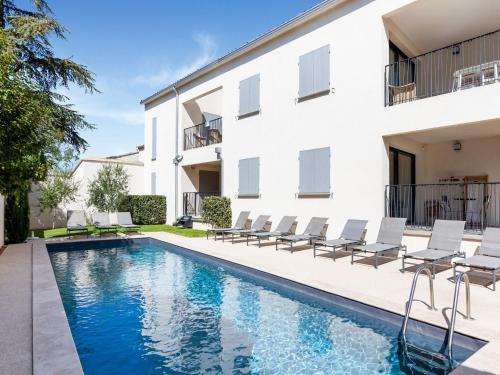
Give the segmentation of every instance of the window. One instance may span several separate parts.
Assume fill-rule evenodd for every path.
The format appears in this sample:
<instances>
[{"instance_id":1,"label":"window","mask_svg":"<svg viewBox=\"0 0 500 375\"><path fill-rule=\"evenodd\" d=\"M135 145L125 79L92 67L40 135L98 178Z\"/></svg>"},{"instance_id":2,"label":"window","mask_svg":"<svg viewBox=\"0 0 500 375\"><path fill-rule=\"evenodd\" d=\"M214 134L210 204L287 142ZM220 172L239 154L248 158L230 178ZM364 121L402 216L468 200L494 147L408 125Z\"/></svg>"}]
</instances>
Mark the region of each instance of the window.
<instances>
[{"instance_id":1,"label":"window","mask_svg":"<svg viewBox=\"0 0 500 375\"><path fill-rule=\"evenodd\" d=\"M303 55L299 59L299 99L307 98L314 95L328 92L330 89L330 49L329 44L325 46Z\"/></svg>"},{"instance_id":2,"label":"window","mask_svg":"<svg viewBox=\"0 0 500 375\"><path fill-rule=\"evenodd\" d=\"M326 195L330 193L330 148L328 147L301 151L300 150L299 161L299 195Z\"/></svg>"},{"instance_id":3,"label":"window","mask_svg":"<svg viewBox=\"0 0 500 375\"><path fill-rule=\"evenodd\" d=\"M152 138L151 143L152 141L151 148L151 160L156 160L157 152L157 119L155 116L152 120Z\"/></svg>"},{"instance_id":4,"label":"window","mask_svg":"<svg viewBox=\"0 0 500 375\"><path fill-rule=\"evenodd\" d=\"M151 175L151 195L156 195L156 172L152 172Z\"/></svg>"},{"instance_id":5,"label":"window","mask_svg":"<svg viewBox=\"0 0 500 375\"><path fill-rule=\"evenodd\" d=\"M259 158L249 158L247 159L243 159L239 161L239 183L238 196L243 197L255 197L259 196Z\"/></svg>"},{"instance_id":6,"label":"window","mask_svg":"<svg viewBox=\"0 0 500 375\"><path fill-rule=\"evenodd\" d=\"M260 110L260 75L258 74L241 81L239 87L239 117L244 117L249 115L258 113Z\"/></svg>"}]
</instances>

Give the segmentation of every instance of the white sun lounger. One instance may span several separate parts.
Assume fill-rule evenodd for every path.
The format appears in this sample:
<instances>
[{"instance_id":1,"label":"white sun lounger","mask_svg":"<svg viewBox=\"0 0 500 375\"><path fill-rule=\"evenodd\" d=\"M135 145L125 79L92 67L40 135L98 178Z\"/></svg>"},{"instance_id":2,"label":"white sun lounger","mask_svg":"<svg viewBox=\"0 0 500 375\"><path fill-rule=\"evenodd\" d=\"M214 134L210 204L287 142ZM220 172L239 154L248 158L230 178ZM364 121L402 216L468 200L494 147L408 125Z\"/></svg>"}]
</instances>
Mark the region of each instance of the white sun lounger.
<instances>
[{"instance_id":1,"label":"white sun lounger","mask_svg":"<svg viewBox=\"0 0 500 375\"><path fill-rule=\"evenodd\" d=\"M210 233L214 234L214 240L217 240L217 235L226 232L237 229L246 229L250 228L251 222L248 218L250 214L250 211L241 211L234 225L234 227L230 228L218 228L208 229L206 233L207 239L207 241Z\"/></svg>"},{"instance_id":2,"label":"white sun lounger","mask_svg":"<svg viewBox=\"0 0 500 375\"><path fill-rule=\"evenodd\" d=\"M457 267L463 267L491 272L492 280L492 289L496 290L496 274L500 269L500 228L486 228L485 233L484 231L482 242L475 255L465 259L461 259L454 262L454 275L455 275Z\"/></svg>"},{"instance_id":3,"label":"white sun lounger","mask_svg":"<svg viewBox=\"0 0 500 375\"><path fill-rule=\"evenodd\" d=\"M405 218L397 218L383 217L381 223L376 242L374 243L368 244L361 246L354 246L351 250L351 264L354 264L354 256L365 257L362 253L368 253L375 258L375 268L378 268L378 257L386 255L388 253L396 253L396 258L402 248L406 254L406 246L402 245L402 240L407 219Z\"/></svg>"},{"instance_id":4,"label":"white sun lounger","mask_svg":"<svg viewBox=\"0 0 500 375\"><path fill-rule=\"evenodd\" d=\"M255 232L246 234L247 240L247 246L248 246L250 238L254 237L258 239L258 243L259 249L261 246L261 239L268 239L272 237L277 237L291 235L295 233L295 229L297 224L296 220L296 216L284 216L281 220L277 226L274 231Z\"/></svg>"},{"instance_id":5,"label":"white sun lounger","mask_svg":"<svg viewBox=\"0 0 500 375\"><path fill-rule=\"evenodd\" d=\"M411 259L420 260L426 263L430 263L432 268L432 274L435 276L436 265L451 262L452 258L460 256L465 257L464 253L459 251L465 225L465 221L441 220L436 220L434 224L433 230L428 244L427 249L415 252L404 254L402 258L402 272L404 272L406 261L406 259Z\"/></svg>"},{"instance_id":6,"label":"white sun lounger","mask_svg":"<svg viewBox=\"0 0 500 375\"><path fill-rule=\"evenodd\" d=\"M347 251L348 246L360 244L365 244L364 239L366 231L367 220L348 219L339 238L325 241L317 241L314 243L313 252L314 257L316 257L316 252L319 251L331 252L333 261L336 261L336 250L342 248Z\"/></svg>"},{"instance_id":7,"label":"white sun lounger","mask_svg":"<svg viewBox=\"0 0 500 375\"><path fill-rule=\"evenodd\" d=\"M124 229L126 232L131 231L135 231L139 232L140 228L140 225L134 224L132 220L130 212L118 212L116 215L117 219L118 227Z\"/></svg>"},{"instance_id":8,"label":"white sun lounger","mask_svg":"<svg viewBox=\"0 0 500 375\"><path fill-rule=\"evenodd\" d=\"M73 211L68 211L67 230L67 234L69 235L73 232L79 232L83 231L88 238L88 229L84 211L82 210L75 210Z\"/></svg>"},{"instance_id":9,"label":"white sun lounger","mask_svg":"<svg viewBox=\"0 0 500 375\"><path fill-rule=\"evenodd\" d=\"M328 218L320 217L313 217L310 221L303 234L295 235L281 236L276 238L276 250L278 250L278 243L287 243L291 245L289 249L292 254L294 250L293 247L293 243L306 241L310 243L315 240L320 240L325 238L327 228L328 228L327 222Z\"/></svg>"},{"instance_id":10,"label":"white sun lounger","mask_svg":"<svg viewBox=\"0 0 500 375\"><path fill-rule=\"evenodd\" d=\"M225 232L222 233L223 241L226 234L231 234L231 242L234 243L234 236L237 235L243 236L247 234L262 232L267 231L270 229L271 222L269 221L270 215L259 215L255 221L250 229L236 229Z\"/></svg>"},{"instance_id":11,"label":"white sun lounger","mask_svg":"<svg viewBox=\"0 0 500 375\"><path fill-rule=\"evenodd\" d=\"M100 236L102 235L102 231L110 232L114 232L116 237L117 235L117 227L110 224L110 221L108 213L98 212L93 215L93 224L94 228L98 230Z\"/></svg>"}]
</instances>

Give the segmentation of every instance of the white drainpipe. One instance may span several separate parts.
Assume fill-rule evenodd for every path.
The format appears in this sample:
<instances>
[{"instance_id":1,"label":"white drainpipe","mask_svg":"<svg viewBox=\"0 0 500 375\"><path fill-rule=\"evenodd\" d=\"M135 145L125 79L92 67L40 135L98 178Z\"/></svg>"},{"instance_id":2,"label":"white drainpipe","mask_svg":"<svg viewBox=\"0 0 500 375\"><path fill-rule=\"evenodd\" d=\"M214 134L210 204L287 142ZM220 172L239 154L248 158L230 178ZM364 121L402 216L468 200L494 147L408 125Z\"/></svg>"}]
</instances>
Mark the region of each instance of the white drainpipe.
<instances>
[{"instance_id":1,"label":"white drainpipe","mask_svg":"<svg viewBox=\"0 0 500 375\"><path fill-rule=\"evenodd\" d=\"M175 129L175 156L174 160L175 170L175 220L178 216L178 200L179 190L178 186L179 174L179 163L181 159L179 152L179 95L177 90L174 85L172 88L175 94L176 98L176 106Z\"/></svg>"}]
</instances>

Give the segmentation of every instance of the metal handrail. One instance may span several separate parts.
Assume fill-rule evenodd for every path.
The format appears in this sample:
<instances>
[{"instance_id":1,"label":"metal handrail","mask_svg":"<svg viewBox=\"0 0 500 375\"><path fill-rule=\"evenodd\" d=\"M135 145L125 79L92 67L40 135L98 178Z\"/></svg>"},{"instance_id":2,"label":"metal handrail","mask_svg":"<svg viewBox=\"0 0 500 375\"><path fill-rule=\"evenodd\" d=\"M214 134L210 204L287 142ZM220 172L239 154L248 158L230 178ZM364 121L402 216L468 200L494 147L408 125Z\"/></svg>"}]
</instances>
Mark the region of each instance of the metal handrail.
<instances>
[{"instance_id":1,"label":"metal handrail","mask_svg":"<svg viewBox=\"0 0 500 375\"><path fill-rule=\"evenodd\" d=\"M406 309L405 318L403 323L402 334L403 339L406 343L406 332L413 300L414 300L414 295L418 278L421 273L425 272L429 278L430 294L430 301L431 305L430 310L436 310L435 305L434 291L433 282L433 276L431 270L431 265L426 263L421 265L416 269L411 288L409 299L406 305Z\"/></svg>"},{"instance_id":2,"label":"metal handrail","mask_svg":"<svg viewBox=\"0 0 500 375\"><path fill-rule=\"evenodd\" d=\"M451 318L448 337L448 352L451 359L452 355L452 346L455 327L456 318L458 302L461 281L464 280L466 287L466 315L465 319L469 320L471 319L470 286L470 282L467 273L463 272L458 272L455 278L455 287Z\"/></svg>"}]
</instances>

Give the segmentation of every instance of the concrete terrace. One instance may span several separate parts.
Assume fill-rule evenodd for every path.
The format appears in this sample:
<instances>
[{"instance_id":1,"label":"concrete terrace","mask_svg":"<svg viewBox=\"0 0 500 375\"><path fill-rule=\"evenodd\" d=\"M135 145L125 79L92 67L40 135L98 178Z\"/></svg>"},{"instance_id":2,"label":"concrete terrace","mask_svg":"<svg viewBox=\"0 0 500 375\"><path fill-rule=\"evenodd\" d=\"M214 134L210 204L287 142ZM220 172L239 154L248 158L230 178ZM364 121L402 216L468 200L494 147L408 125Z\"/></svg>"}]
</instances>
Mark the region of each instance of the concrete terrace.
<instances>
[{"instance_id":1,"label":"concrete terrace","mask_svg":"<svg viewBox=\"0 0 500 375\"><path fill-rule=\"evenodd\" d=\"M350 257L339 255L335 263L330 257L313 258L312 249L304 248L292 254L284 250L274 251L274 243L259 248L253 245L249 246L242 240L234 244L202 238L188 238L157 232L147 236L295 281L319 289L397 313L403 314L413 275L410 271L402 274L400 270L401 260L387 262L376 269L366 264L350 265ZM55 320L64 320L62 327L68 332L67 322L61 317L60 300L47 303L47 295L41 298L31 294L31 261L35 259L35 279L41 278L42 269L47 271L50 263L42 241L36 241L33 247L34 251L32 256L31 244L9 246L0 257L0 296L3 302L0 308L1 315L9 317L0 322L3 337L0 344L0 373L23 374L38 373L31 368L33 337L51 340L49 336L38 335L33 331L31 305L44 306L42 310L34 309L36 315L48 321L51 305ZM485 340L490 342L465 362L454 374L500 374L500 327L497 322L500 309L500 299L498 293L479 285L471 285L472 313L473 320L468 321L458 316L456 326L458 332ZM439 311L429 311L424 303L415 302L412 311L413 318L446 328L451 310L454 285L450 280L453 271L446 270L437 274L435 281L436 306ZM49 300L54 297L55 280L50 272L44 272L44 283L33 282L35 294L47 294ZM419 301L429 302L428 279L422 276L415 295ZM426 238L405 236L405 243L410 251L418 250L426 246ZM71 339L57 342L63 350L64 343L70 347L64 355L67 360L74 352ZM465 288L463 288L458 312L465 312ZM40 319L35 319L35 331L42 332L49 327L40 327ZM468 255L472 254L475 247L474 243L465 244ZM43 352L35 355L35 368L43 358ZM73 370L59 373L82 373L77 365ZM53 289L49 293L44 288Z\"/></svg>"}]
</instances>

